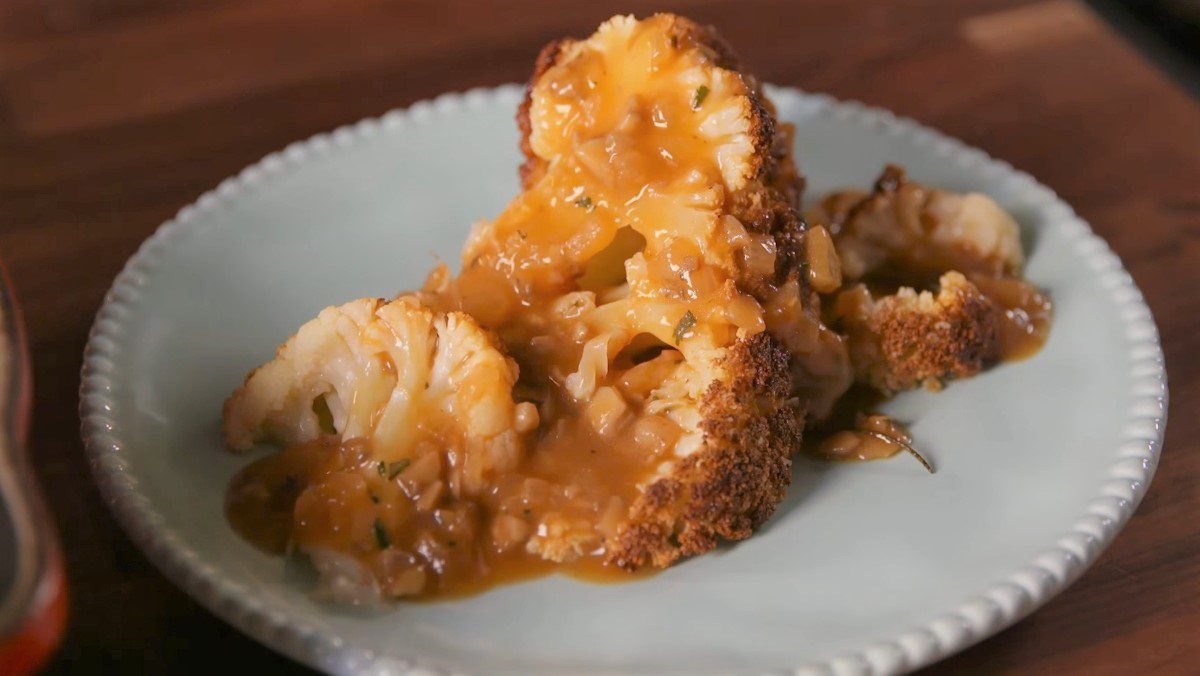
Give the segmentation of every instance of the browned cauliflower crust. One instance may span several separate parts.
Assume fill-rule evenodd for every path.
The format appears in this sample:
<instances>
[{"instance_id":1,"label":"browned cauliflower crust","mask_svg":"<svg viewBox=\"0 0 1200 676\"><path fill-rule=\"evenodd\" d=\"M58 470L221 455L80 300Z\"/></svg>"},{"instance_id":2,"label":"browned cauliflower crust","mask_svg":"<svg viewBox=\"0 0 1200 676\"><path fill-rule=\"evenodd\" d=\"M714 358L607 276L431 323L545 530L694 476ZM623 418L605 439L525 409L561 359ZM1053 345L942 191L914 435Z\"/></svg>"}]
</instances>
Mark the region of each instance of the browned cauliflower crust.
<instances>
[{"instance_id":1,"label":"browned cauliflower crust","mask_svg":"<svg viewBox=\"0 0 1200 676\"><path fill-rule=\"evenodd\" d=\"M922 385L937 390L945 379L970 377L1000 357L996 307L978 288L957 271L941 275L936 293L903 287L897 293L875 299L864 285L859 284L838 294L831 310L835 326L847 335L851 357L858 380L888 394Z\"/></svg>"},{"instance_id":2,"label":"browned cauliflower crust","mask_svg":"<svg viewBox=\"0 0 1200 676\"><path fill-rule=\"evenodd\" d=\"M649 485L631 510L628 521L609 545L608 560L630 570L646 564L663 567L683 556L697 555L713 549L722 540L744 540L773 514L790 483L791 457L801 442L802 419L789 397L788 354L769 334L761 333L738 344L726 357L723 366L729 378L712 383L701 401L704 449L687 457L671 473Z\"/></svg>"}]
</instances>

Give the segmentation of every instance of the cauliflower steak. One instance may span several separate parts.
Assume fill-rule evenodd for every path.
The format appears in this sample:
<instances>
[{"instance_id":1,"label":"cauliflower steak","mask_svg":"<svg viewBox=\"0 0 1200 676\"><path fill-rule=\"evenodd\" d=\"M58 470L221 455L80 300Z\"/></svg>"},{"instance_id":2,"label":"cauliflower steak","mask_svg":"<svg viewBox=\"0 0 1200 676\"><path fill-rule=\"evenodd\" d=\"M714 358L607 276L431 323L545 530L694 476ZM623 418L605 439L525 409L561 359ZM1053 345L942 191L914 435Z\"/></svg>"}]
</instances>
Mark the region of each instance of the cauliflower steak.
<instances>
[{"instance_id":1,"label":"cauliflower steak","mask_svg":"<svg viewBox=\"0 0 1200 676\"><path fill-rule=\"evenodd\" d=\"M237 451L268 440L286 449L249 467L230 489L230 516L248 536L273 526L288 533L281 546L298 546L312 557L328 590L344 600L463 591L479 584L572 564L573 568L662 566L748 536L774 512L790 480L791 462L807 420L824 416L854 378L844 340L822 323L819 292L837 288L842 273L827 230L808 231L797 209L802 182L791 157L790 127L777 124L761 88L711 30L663 13L644 20L615 16L584 41L559 40L542 51L517 118L526 159L520 170L524 189L496 219L475 225L463 249L461 273L435 268L421 290L389 302L366 299L327 309L298 332L226 402L226 443Z\"/></svg>"}]
</instances>

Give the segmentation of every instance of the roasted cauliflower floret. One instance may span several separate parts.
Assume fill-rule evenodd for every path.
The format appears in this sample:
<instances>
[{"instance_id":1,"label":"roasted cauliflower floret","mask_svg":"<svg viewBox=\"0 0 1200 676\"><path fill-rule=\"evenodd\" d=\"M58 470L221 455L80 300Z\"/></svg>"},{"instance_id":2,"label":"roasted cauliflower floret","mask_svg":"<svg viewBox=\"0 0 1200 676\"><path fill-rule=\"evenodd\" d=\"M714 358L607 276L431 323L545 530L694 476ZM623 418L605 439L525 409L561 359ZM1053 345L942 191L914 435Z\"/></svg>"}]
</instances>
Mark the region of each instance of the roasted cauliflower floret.
<instances>
[{"instance_id":1,"label":"roasted cauliflower floret","mask_svg":"<svg viewBox=\"0 0 1200 676\"><path fill-rule=\"evenodd\" d=\"M965 274L1018 275L1024 262L1019 230L1014 220L987 195L976 193L960 194L926 187L908 180L903 168L888 164L880 175L870 193L850 190L832 193L807 212L809 222L827 227L833 235L847 281L852 282L871 277L894 279L906 283L931 281L947 270L957 270Z\"/></svg>"},{"instance_id":2,"label":"roasted cauliflower floret","mask_svg":"<svg viewBox=\"0 0 1200 676\"><path fill-rule=\"evenodd\" d=\"M870 192L844 190L831 193L807 212L816 232L828 229L838 255L844 288L831 293L826 286L818 290L837 298L826 318L847 336L857 379L887 393L923 384L934 387L946 379L974 375L989 362L1031 354L1045 339L1052 307L1046 297L1019 276L1024 260L1018 225L991 197L977 193L960 194L926 187L907 180L904 169L888 164Z\"/></svg>"},{"instance_id":3,"label":"roasted cauliflower floret","mask_svg":"<svg viewBox=\"0 0 1200 676\"><path fill-rule=\"evenodd\" d=\"M831 309L834 325L847 335L850 353L858 380L888 394L922 385L937 390L944 380L975 375L1000 357L997 311L993 303L959 272L950 272L941 276L936 293L903 287L895 294L874 298L865 285L859 284L839 293Z\"/></svg>"},{"instance_id":4,"label":"roasted cauliflower floret","mask_svg":"<svg viewBox=\"0 0 1200 676\"><path fill-rule=\"evenodd\" d=\"M287 447L330 435L340 440L366 440L375 459L386 462L413 459L422 442L434 438L441 444L462 444L463 450L478 450L514 428L517 412L511 393L518 374L515 364L503 354L496 340L463 313L436 313L409 296L389 302L367 298L323 310L280 347L274 359L251 372L246 381L224 404L224 431L229 448L246 451L256 442L271 440ZM501 469L512 468L516 457L504 459ZM504 454L491 453L488 461L500 460ZM466 483L477 489L478 476Z\"/></svg>"},{"instance_id":5,"label":"roasted cauliflower floret","mask_svg":"<svg viewBox=\"0 0 1200 676\"><path fill-rule=\"evenodd\" d=\"M388 301L366 298L323 310L280 347L274 359L254 370L224 405L224 432L229 448L245 451L258 441L275 441L285 449L246 468L232 484L228 498L233 518L243 532L261 532L264 524L279 530L271 549L295 548L308 554L320 575L320 593L351 603L419 593L435 585L454 563L446 561L445 549L459 542L473 551L475 533L484 527L472 501L482 499L500 478L517 470L525 448L524 434L538 425L536 407L514 402L512 392L519 370L495 338L464 313L433 311L411 295Z\"/></svg>"}]
</instances>

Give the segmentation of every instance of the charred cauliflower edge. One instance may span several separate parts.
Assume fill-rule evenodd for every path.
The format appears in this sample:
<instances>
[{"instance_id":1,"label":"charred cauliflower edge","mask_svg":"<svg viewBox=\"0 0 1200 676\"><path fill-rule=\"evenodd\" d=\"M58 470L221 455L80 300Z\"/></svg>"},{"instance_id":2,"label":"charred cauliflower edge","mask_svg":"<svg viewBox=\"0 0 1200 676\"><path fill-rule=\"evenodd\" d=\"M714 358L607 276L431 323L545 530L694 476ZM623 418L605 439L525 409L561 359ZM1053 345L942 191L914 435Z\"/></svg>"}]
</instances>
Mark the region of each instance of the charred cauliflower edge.
<instances>
[{"instance_id":1,"label":"charred cauliflower edge","mask_svg":"<svg viewBox=\"0 0 1200 676\"><path fill-rule=\"evenodd\" d=\"M886 394L924 385L927 389L940 389L944 379L971 377L1000 359L997 309L986 296L960 273L952 271L942 275L936 292L902 288L895 294L868 300L865 316L844 319L838 328L846 333L857 379Z\"/></svg>"},{"instance_id":2,"label":"charred cauliflower edge","mask_svg":"<svg viewBox=\"0 0 1200 676\"><path fill-rule=\"evenodd\" d=\"M629 519L606 549L607 561L631 570L649 563L663 568L683 556L699 555L716 547L722 538L733 541L747 538L773 514L790 484L791 458L801 441L803 413L795 399L790 398L789 355L776 340L764 332L740 341L729 350L721 366L730 377L712 383L701 400L703 447L680 462L667 476L658 478L645 489L630 510Z\"/></svg>"}]
</instances>

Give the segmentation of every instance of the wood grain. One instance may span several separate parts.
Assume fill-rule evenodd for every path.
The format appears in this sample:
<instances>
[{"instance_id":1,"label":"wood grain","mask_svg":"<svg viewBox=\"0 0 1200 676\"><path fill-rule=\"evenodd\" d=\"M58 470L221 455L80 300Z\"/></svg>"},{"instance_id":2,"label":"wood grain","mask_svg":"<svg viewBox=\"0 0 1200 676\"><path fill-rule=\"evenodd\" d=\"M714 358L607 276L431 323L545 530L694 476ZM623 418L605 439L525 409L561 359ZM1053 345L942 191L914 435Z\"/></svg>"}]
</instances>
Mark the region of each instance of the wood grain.
<instances>
[{"instance_id":1,"label":"wood grain","mask_svg":"<svg viewBox=\"0 0 1200 676\"><path fill-rule=\"evenodd\" d=\"M1200 108L1073 0L814 1L566 2L539 0L474 4L449 0L11 0L0 8L0 247L26 308L37 385L32 446L64 540L74 601L69 635L54 672L196 672L231 664L274 671L299 668L242 637L187 599L153 569L113 523L92 484L78 438L77 377L87 330L104 293L123 262L159 223L224 177L290 141L449 90L523 80L539 47L554 36L584 33L618 9L642 14L668 8L717 25L765 80L865 101L921 120L1015 164L1053 187L1115 247L1145 292L1161 328L1171 381L1171 422L1159 475L1136 517L1094 568L1064 594L1018 625L932 669L942 673L1185 673L1200 668L1200 420L1200 210Z\"/></svg>"}]
</instances>

